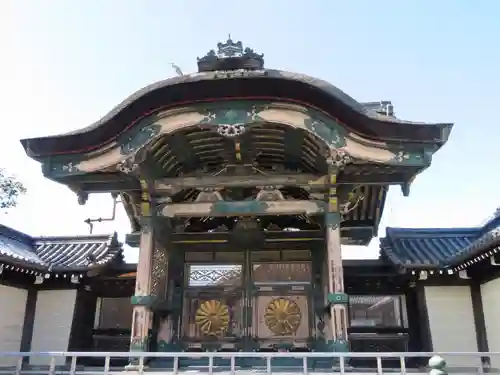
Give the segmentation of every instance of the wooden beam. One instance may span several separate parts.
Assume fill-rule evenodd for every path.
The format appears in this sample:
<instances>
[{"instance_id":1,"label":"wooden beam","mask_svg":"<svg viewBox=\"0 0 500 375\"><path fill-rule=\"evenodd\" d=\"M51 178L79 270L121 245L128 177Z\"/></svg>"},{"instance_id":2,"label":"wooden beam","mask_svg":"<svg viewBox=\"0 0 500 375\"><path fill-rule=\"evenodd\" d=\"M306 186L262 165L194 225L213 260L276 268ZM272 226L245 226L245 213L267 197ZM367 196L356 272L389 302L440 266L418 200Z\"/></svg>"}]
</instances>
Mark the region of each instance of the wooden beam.
<instances>
[{"instance_id":1,"label":"wooden beam","mask_svg":"<svg viewBox=\"0 0 500 375\"><path fill-rule=\"evenodd\" d=\"M315 215L323 213L325 208L326 203L321 201L303 200L267 201L258 201L253 200L249 201L223 201L204 203L189 203L167 204L162 207L159 214L166 217L208 217L251 216L276 215L296 215L300 214L309 215Z\"/></svg>"},{"instance_id":2,"label":"wooden beam","mask_svg":"<svg viewBox=\"0 0 500 375\"><path fill-rule=\"evenodd\" d=\"M304 230L302 231L268 231L264 232L265 241L271 243L279 242L296 241L323 239L325 233L321 230ZM227 243L233 234L232 232L228 231L229 232L195 233L173 233L170 240L174 243Z\"/></svg>"},{"instance_id":3,"label":"wooden beam","mask_svg":"<svg viewBox=\"0 0 500 375\"><path fill-rule=\"evenodd\" d=\"M328 182L327 176L319 176L310 174L254 175L232 176L223 175L219 176L208 176L192 177L174 178L160 179L155 182L155 189L157 193L164 193L171 194L184 189L194 188L196 189L205 188L228 187L228 188L235 187L272 186L299 186L310 187L315 186L324 187Z\"/></svg>"},{"instance_id":4,"label":"wooden beam","mask_svg":"<svg viewBox=\"0 0 500 375\"><path fill-rule=\"evenodd\" d=\"M306 188L312 191L321 191L329 187L329 181L326 175L321 176L310 174L282 174L260 175L250 174L252 175L229 176L225 175L213 176L187 177L158 179L155 183L155 189L156 193L170 195L175 194L184 189L201 189L222 187L227 188L243 187L266 186L294 186ZM405 177L399 174L377 175L340 175L338 185L354 184L373 185L396 185L405 183Z\"/></svg>"},{"instance_id":5,"label":"wooden beam","mask_svg":"<svg viewBox=\"0 0 500 375\"><path fill-rule=\"evenodd\" d=\"M172 233L168 236L171 243L182 244L210 243L215 244L227 244L232 234L231 230L226 232L188 232ZM266 243L287 242L324 239L324 230L301 230L299 231L266 231L264 235ZM125 243L132 247L139 247L140 232L134 232L126 235ZM373 226L367 227L364 222L360 222L360 225L353 225L345 227L341 223L341 234L344 235L352 229L373 229Z\"/></svg>"},{"instance_id":6,"label":"wooden beam","mask_svg":"<svg viewBox=\"0 0 500 375\"><path fill-rule=\"evenodd\" d=\"M80 187L81 190L87 193L111 193L115 192L117 193L137 191L138 193L140 190L140 185L138 182L130 181L121 181L117 182L104 183L106 182L88 183L82 184Z\"/></svg>"},{"instance_id":7,"label":"wooden beam","mask_svg":"<svg viewBox=\"0 0 500 375\"><path fill-rule=\"evenodd\" d=\"M227 188L265 186L294 186L306 188L311 191L323 191L329 187L328 178L324 175L320 176L312 174L297 173L283 174L278 173L269 175L250 173L235 175L201 176L195 176L158 179L155 183L156 194L172 195L189 188L199 189L223 187ZM87 193L114 192L123 192L140 191L139 181L131 177L113 173L104 173L74 176L57 181L64 184L75 185L81 190ZM408 177L401 173L385 174L352 174L342 173L339 177L337 185L351 184L374 185L401 185L407 183Z\"/></svg>"},{"instance_id":8,"label":"wooden beam","mask_svg":"<svg viewBox=\"0 0 500 375\"><path fill-rule=\"evenodd\" d=\"M346 220L341 223L341 230L362 229L372 229L375 225L374 221L372 220L354 220L350 219L352 220Z\"/></svg>"}]
</instances>

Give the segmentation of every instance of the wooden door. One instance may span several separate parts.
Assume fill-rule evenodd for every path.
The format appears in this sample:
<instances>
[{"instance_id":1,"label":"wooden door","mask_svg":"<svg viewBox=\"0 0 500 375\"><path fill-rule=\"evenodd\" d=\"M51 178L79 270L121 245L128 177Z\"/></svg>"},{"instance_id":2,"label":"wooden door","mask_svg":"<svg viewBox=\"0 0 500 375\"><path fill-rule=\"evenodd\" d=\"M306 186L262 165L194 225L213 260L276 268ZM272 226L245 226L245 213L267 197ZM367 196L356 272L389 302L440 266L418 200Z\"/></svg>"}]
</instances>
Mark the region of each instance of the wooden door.
<instances>
[{"instance_id":1,"label":"wooden door","mask_svg":"<svg viewBox=\"0 0 500 375\"><path fill-rule=\"evenodd\" d=\"M252 262L252 282L253 286L252 305L252 334L259 343L260 349L273 349L290 350L308 347L312 334L313 316L311 302L312 291L311 280L311 262L278 262L268 263Z\"/></svg>"}]
</instances>

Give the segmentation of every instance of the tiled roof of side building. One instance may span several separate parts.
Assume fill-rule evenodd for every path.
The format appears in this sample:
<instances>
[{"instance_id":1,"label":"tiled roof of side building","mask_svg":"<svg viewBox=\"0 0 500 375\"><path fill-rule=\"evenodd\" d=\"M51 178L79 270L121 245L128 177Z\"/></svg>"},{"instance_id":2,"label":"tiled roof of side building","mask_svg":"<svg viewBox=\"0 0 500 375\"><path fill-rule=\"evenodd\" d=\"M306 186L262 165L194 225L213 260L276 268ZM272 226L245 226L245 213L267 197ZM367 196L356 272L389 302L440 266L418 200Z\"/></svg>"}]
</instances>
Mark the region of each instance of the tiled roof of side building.
<instances>
[{"instance_id":1,"label":"tiled roof of side building","mask_svg":"<svg viewBox=\"0 0 500 375\"><path fill-rule=\"evenodd\" d=\"M62 272L71 271L83 271L93 266L103 265L122 255L122 245L117 239L116 233L109 235L98 235L63 237L65 236L49 237L32 237L0 224L0 263L11 264L25 268L30 268L42 271Z\"/></svg>"},{"instance_id":2,"label":"tiled roof of side building","mask_svg":"<svg viewBox=\"0 0 500 375\"><path fill-rule=\"evenodd\" d=\"M445 268L460 269L462 264L486 253L498 251L500 246L500 217L491 220L484 227L464 228L387 228L386 237L381 239L380 245L382 254L386 255L391 261L400 266L407 268L432 268L441 269Z\"/></svg>"}]
</instances>

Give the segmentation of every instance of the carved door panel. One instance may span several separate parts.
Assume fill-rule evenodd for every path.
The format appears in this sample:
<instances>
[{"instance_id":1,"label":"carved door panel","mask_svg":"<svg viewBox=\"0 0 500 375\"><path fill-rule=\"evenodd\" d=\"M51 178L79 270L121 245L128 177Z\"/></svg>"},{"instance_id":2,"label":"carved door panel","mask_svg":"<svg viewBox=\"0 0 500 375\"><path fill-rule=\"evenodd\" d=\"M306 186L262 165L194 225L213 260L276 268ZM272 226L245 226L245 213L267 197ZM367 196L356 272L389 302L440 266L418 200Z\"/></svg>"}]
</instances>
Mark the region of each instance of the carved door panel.
<instances>
[{"instance_id":1,"label":"carved door panel","mask_svg":"<svg viewBox=\"0 0 500 375\"><path fill-rule=\"evenodd\" d=\"M273 293L267 294L258 294L255 299L254 314L254 332L259 339L271 339L279 341L285 341L306 340L309 336L308 313L308 305L307 296L303 295L296 295L288 294L287 291L273 291Z\"/></svg>"},{"instance_id":2,"label":"carved door panel","mask_svg":"<svg viewBox=\"0 0 500 375\"><path fill-rule=\"evenodd\" d=\"M214 347L214 349L233 348L235 344L243 334L245 328L244 321L244 294L242 265L213 264L195 265L187 265L187 287L184 294L184 302L182 322L182 329L184 341L191 347Z\"/></svg>"},{"instance_id":3,"label":"carved door panel","mask_svg":"<svg viewBox=\"0 0 500 375\"><path fill-rule=\"evenodd\" d=\"M252 278L254 289L252 301L252 334L259 344L261 349L266 348L291 348L306 347L311 336L312 317L311 294L311 267L309 262L272 263L252 264Z\"/></svg>"}]
</instances>

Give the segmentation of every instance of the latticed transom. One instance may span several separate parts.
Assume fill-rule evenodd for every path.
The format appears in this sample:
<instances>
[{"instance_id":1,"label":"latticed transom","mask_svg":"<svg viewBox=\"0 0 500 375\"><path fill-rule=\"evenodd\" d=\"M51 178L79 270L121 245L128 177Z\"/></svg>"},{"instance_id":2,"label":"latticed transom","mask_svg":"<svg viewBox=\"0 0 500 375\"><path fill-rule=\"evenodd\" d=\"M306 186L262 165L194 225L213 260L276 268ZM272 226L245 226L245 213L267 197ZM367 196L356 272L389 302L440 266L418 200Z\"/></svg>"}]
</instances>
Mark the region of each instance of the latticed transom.
<instances>
[{"instance_id":1,"label":"latticed transom","mask_svg":"<svg viewBox=\"0 0 500 375\"><path fill-rule=\"evenodd\" d=\"M206 286L214 286L241 285L242 279L242 265L190 265L188 271L189 278L188 283L189 286L195 286L199 287Z\"/></svg>"}]
</instances>

